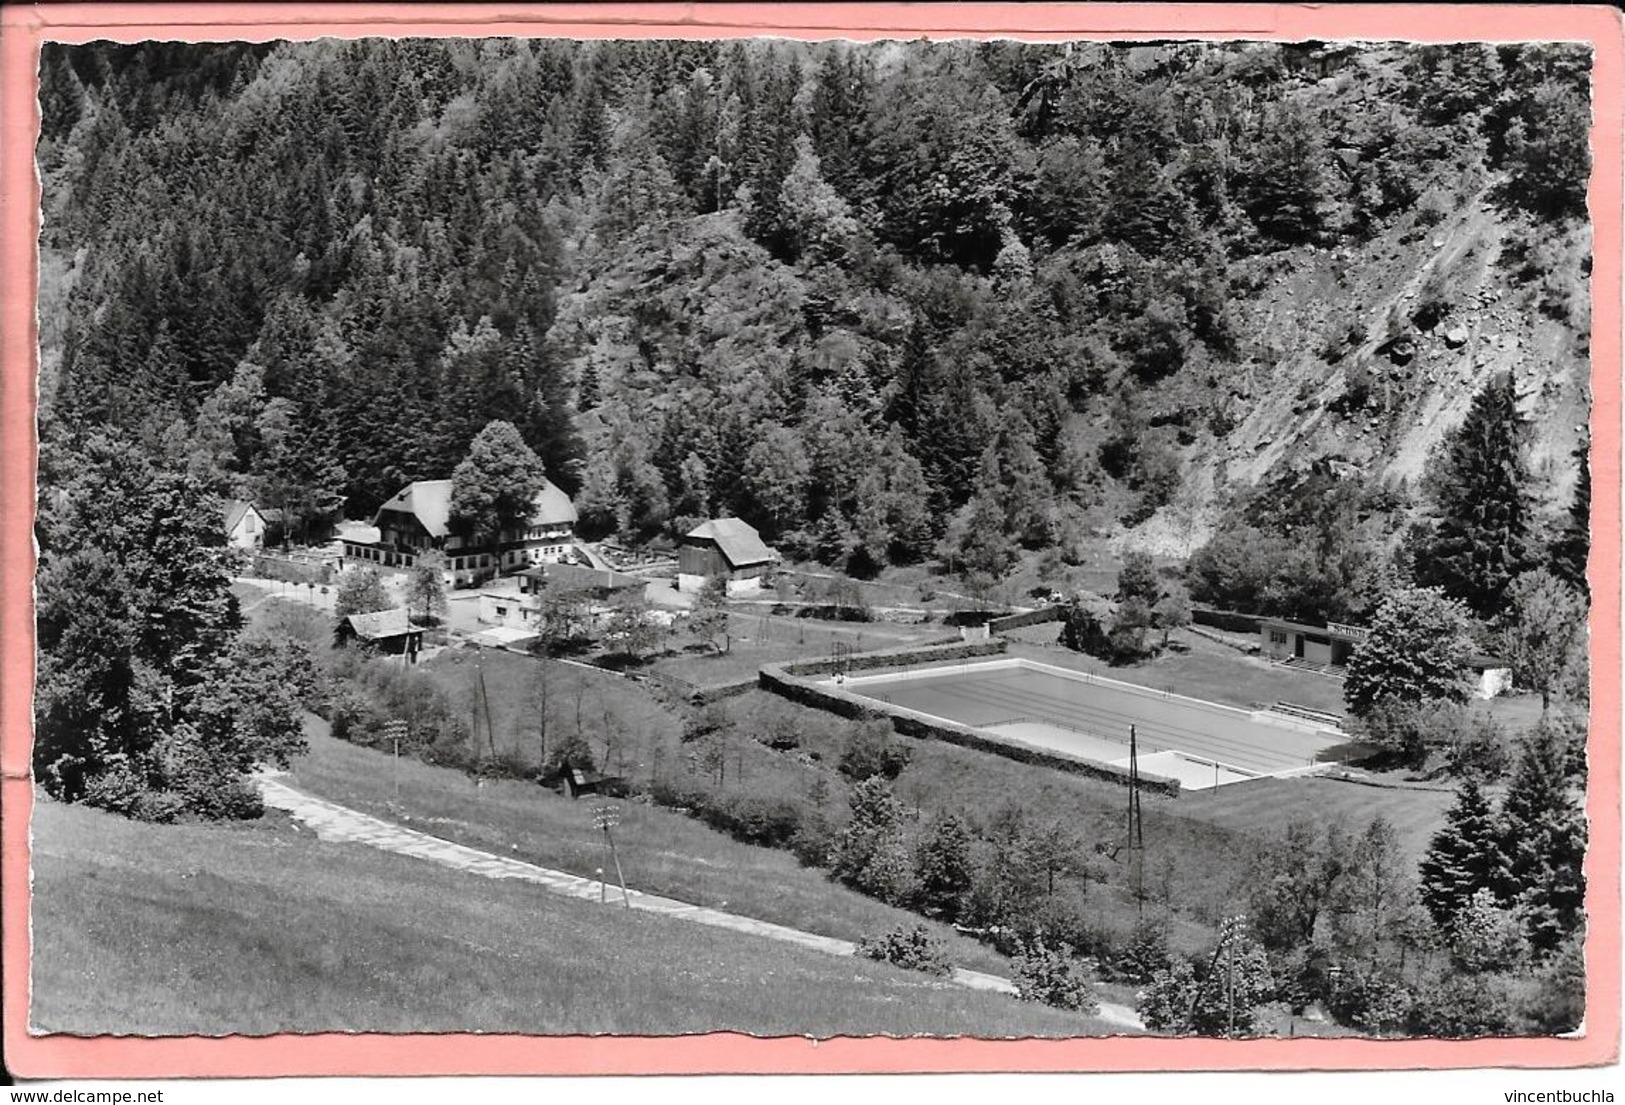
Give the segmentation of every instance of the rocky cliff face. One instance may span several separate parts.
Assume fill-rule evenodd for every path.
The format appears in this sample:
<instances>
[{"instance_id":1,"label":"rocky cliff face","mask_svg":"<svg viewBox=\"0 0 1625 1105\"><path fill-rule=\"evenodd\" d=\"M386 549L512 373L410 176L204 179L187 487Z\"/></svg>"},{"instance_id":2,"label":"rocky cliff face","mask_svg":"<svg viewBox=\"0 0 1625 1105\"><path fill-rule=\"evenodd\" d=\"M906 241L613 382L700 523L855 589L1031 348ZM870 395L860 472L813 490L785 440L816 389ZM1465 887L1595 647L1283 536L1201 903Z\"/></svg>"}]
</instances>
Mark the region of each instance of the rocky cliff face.
<instances>
[{"instance_id":1,"label":"rocky cliff face","mask_svg":"<svg viewBox=\"0 0 1625 1105\"><path fill-rule=\"evenodd\" d=\"M1559 236L1501 212L1486 190L1428 227L1412 219L1360 248L1293 250L1261 261L1259 293L1234 305L1251 354L1227 379L1221 403L1233 429L1221 437L1193 444L1187 454L1187 492L1124 540L1178 556L1206 538L1227 493L1318 464L1369 474L1389 485L1416 487L1432 450L1463 418L1473 395L1500 371L1513 373L1531 430L1529 460L1543 507L1554 512L1567 505L1579 472L1572 455L1590 436L1590 233L1581 227Z\"/></svg>"}]
</instances>

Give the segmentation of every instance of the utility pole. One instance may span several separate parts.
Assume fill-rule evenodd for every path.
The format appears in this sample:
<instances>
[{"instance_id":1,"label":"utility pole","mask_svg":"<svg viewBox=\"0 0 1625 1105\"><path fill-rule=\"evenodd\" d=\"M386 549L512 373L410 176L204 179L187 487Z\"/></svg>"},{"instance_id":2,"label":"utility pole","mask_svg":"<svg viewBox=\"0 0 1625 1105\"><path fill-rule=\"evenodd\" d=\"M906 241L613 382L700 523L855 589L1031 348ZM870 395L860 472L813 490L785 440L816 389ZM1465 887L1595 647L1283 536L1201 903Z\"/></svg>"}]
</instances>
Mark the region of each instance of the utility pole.
<instances>
[{"instance_id":1,"label":"utility pole","mask_svg":"<svg viewBox=\"0 0 1625 1105\"><path fill-rule=\"evenodd\" d=\"M594 824L604 833L622 891L625 908L630 908L629 896L611 830L619 821L619 807L609 804L605 804L594 808ZM603 898L603 882L601 877L601 902Z\"/></svg>"},{"instance_id":2,"label":"utility pole","mask_svg":"<svg viewBox=\"0 0 1625 1105\"><path fill-rule=\"evenodd\" d=\"M1227 1038L1233 1038L1235 1034L1235 990L1234 967L1234 932L1226 938L1227 978Z\"/></svg>"},{"instance_id":3,"label":"utility pole","mask_svg":"<svg viewBox=\"0 0 1625 1105\"><path fill-rule=\"evenodd\" d=\"M1135 895L1139 916L1143 919L1145 896L1144 891L1143 817L1141 808L1137 748L1137 734L1135 726L1130 726L1129 789L1127 833L1134 875Z\"/></svg>"},{"instance_id":4,"label":"utility pole","mask_svg":"<svg viewBox=\"0 0 1625 1105\"><path fill-rule=\"evenodd\" d=\"M384 730L385 736L392 742L394 763L393 773L394 793L395 800L399 802L400 792L400 743L406 737L408 729L407 723L403 720L395 719L387 723Z\"/></svg>"}]
</instances>

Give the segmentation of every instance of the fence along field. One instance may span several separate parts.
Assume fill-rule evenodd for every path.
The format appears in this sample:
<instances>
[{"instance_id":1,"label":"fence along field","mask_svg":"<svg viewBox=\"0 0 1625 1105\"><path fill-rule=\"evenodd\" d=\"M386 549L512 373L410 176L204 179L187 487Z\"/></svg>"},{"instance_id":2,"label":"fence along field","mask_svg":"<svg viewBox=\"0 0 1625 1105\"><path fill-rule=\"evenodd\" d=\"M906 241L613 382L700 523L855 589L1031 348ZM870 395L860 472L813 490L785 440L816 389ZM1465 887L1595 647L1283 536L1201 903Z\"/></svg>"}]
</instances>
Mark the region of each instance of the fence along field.
<instances>
[{"instance_id":1,"label":"fence along field","mask_svg":"<svg viewBox=\"0 0 1625 1105\"><path fill-rule=\"evenodd\" d=\"M1185 788L1198 789L1264 776L1297 773L1313 767L1325 752L1347 740L1333 730L1044 665L1022 658L938 669L845 678L844 690L893 706L984 730L993 735L1100 762L1119 763L1128 757L1129 726L1135 727L1144 769L1180 778Z\"/></svg>"}]
</instances>

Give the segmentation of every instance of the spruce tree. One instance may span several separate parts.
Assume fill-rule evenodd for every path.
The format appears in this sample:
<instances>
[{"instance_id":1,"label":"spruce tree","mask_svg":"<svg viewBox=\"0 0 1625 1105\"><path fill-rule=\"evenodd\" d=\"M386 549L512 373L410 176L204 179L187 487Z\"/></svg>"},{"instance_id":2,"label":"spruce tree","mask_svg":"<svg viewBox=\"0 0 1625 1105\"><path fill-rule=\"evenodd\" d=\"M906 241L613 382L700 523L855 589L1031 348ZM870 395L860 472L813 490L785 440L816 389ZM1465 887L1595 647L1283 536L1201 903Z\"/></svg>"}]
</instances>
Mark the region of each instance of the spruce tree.
<instances>
[{"instance_id":1,"label":"spruce tree","mask_svg":"<svg viewBox=\"0 0 1625 1105\"><path fill-rule=\"evenodd\" d=\"M1420 866L1421 897L1432 918L1442 927L1450 930L1477 891L1489 889L1500 903L1508 900L1512 887L1508 861L1504 848L1506 838L1499 821L1476 783L1470 779L1463 783L1443 828L1435 834Z\"/></svg>"},{"instance_id":2,"label":"spruce tree","mask_svg":"<svg viewBox=\"0 0 1625 1105\"><path fill-rule=\"evenodd\" d=\"M1583 919L1585 880L1582 868L1586 845L1586 830L1583 816L1571 792L1563 748L1556 734L1548 728L1536 728L1523 740L1515 773L1502 804L1502 847L1509 863L1509 874L1527 918L1527 931L1531 946L1541 953L1551 952L1579 928Z\"/></svg>"},{"instance_id":3,"label":"spruce tree","mask_svg":"<svg viewBox=\"0 0 1625 1105\"><path fill-rule=\"evenodd\" d=\"M1527 565L1530 523L1529 478L1524 457L1525 422L1518 411L1513 377L1505 372L1491 381L1473 400L1463 424L1447 439L1433 475L1437 526L1431 540L1418 552L1414 573L1421 584L1441 587L1448 595L1463 600L1479 617L1492 618L1500 609L1508 584Z\"/></svg>"}]
</instances>

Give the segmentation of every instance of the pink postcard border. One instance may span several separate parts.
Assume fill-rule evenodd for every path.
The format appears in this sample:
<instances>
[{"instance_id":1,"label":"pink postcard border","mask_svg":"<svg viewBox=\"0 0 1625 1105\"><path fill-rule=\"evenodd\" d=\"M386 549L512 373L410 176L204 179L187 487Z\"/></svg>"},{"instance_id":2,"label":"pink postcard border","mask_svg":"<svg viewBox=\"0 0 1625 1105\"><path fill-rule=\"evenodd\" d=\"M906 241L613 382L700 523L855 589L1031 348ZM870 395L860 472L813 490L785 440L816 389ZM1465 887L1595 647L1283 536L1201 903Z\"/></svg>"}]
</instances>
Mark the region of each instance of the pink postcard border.
<instances>
[{"instance_id":1,"label":"pink postcard border","mask_svg":"<svg viewBox=\"0 0 1625 1105\"><path fill-rule=\"evenodd\" d=\"M1547 1068L1592 1066L1618 1062L1620 1029L1620 786L1621 108L1625 79L1621 14L1613 8L1509 5L815 4L749 5L691 4L228 4L48 3L0 8L0 288L0 676L0 852L4 1043L7 1065L18 1076L134 1078L415 1075L1027 1072L1199 1070L1403 1070L1470 1067ZM35 435L37 186L32 156L37 127L34 75L41 41L295 39L369 35L463 36L892 38L896 37L1144 38L1585 41L1595 49L1592 183L1588 196L1593 223L1593 542L1591 556L1593 698L1588 850L1588 1022L1582 1038L1465 1041L1084 1039L1039 1041L758 1038L732 1034L663 1038L488 1035L349 1035L153 1038L28 1035L30 743L33 648L32 598Z\"/></svg>"}]
</instances>

